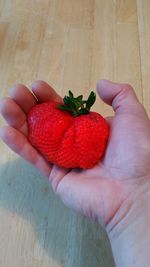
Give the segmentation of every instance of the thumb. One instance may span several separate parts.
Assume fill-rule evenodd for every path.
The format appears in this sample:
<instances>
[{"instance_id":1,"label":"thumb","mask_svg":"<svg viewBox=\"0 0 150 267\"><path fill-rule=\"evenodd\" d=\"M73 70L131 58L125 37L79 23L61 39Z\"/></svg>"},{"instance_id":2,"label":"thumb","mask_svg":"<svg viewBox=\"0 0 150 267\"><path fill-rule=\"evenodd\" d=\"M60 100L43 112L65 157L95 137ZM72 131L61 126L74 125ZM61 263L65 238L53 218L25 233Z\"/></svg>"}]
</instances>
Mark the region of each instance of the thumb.
<instances>
[{"instance_id":1,"label":"thumb","mask_svg":"<svg viewBox=\"0 0 150 267\"><path fill-rule=\"evenodd\" d=\"M138 100L138 99L133 89L130 85L126 84L117 83L111 82L107 80L99 80L97 84L97 90L99 95L104 102L112 106L115 112L121 113L123 112L127 112L138 111L138 112L142 110L145 112L144 108Z\"/></svg>"}]
</instances>

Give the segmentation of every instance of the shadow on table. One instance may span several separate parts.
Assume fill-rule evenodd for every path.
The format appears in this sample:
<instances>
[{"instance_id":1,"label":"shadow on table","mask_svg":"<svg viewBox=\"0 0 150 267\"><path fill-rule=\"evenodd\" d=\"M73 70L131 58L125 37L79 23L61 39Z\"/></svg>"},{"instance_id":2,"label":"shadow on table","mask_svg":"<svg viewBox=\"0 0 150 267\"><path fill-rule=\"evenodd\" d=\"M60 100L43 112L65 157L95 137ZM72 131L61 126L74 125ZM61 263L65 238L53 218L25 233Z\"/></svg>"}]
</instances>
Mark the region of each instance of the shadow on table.
<instances>
[{"instance_id":1,"label":"shadow on table","mask_svg":"<svg viewBox=\"0 0 150 267\"><path fill-rule=\"evenodd\" d=\"M98 225L78 215L66 208L52 191L50 184L47 179L40 174L36 169L21 159L18 159L0 167L1 168L0 185L0 206L11 211L13 213L15 213L29 221L32 225L38 239L39 247L43 248L52 259L58 262L60 266L77 267L85 266L88 267L100 267L105 266L114 267L110 246L105 233Z\"/></svg>"}]
</instances>

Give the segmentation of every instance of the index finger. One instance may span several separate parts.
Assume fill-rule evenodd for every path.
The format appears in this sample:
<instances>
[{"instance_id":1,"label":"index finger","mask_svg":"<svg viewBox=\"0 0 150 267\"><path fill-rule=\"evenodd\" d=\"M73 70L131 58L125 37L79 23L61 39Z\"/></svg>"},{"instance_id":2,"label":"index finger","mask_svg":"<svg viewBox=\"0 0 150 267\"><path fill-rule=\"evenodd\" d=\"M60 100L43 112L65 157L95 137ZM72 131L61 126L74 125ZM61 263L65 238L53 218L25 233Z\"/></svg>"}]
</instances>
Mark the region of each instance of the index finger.
<instances>
[{"instance_id":1,"label":"index finger","mask_svg":"<svg viewBox=\"0 0 150 267\"><path fill-rule=\"evenodd\" d=\"M55 90L48 84L45 82L41 80L38 80L34 82L31 87L34 94L37 98L39 102L44 102L50 100L58 102L62 102L62 100L61 96L57 94Z\"/></svg>"}]
</instances>

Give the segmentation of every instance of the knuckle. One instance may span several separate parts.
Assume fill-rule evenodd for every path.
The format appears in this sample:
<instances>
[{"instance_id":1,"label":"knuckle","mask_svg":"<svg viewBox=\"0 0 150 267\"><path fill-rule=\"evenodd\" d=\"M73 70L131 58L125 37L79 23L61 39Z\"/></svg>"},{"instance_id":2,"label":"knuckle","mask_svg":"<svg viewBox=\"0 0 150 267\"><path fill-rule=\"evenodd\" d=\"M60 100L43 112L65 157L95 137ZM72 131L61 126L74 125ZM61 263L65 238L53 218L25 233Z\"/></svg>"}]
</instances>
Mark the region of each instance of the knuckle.
<instances>
[{"instance_id":1,"label":"knuckle","mask_svg":"<svg viewBox=\"0 0 150 267\"><path fill-rule=\"evenodd\" d=\"M121 89L120 95L124 98L131 94L134 94L134 90L132 86L129 84L123 84L122 87L122 91Z\"/></svg>"},{"instance_id":2,"label":"knuckle","mask_svg":"<svg viewBox=\"0 0 150 267\"><path fill-rule=\"evenodd\" d=\"M134 91L132 86L130 84L126 83L122 85L122 89L127 92L129 92Z\"/></svg>"}]
</instances>

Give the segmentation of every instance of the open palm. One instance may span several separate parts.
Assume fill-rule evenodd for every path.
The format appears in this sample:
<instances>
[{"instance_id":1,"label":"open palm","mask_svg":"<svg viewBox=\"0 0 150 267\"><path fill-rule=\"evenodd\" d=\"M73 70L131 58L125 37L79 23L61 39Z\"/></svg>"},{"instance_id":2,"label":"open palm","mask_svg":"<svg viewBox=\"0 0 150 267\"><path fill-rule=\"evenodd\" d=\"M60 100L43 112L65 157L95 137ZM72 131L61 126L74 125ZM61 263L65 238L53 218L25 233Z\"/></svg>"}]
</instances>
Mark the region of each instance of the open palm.
<instances>
[{"instance_id":1,"label":"open palm","mask_svg":"<svg viewBox=\"0 0 150 267\"><path fill-rule=\"evenodd\" d=\"M28 130L26 116L30 109L39 102L43 102L49 100L61 101L61 97L46 83L42 81L37 81L32 84L32 93L23 85L17 85L12 88L10 92L10 96L1 100L0 107L2 115L6 120L9 126L1 128L0 133L1 137L8 146L26 160L33 164L47 176L51 182L54 190L61 198L66 205L83 214L105 225L112 221L115 214L119 212L126 202L124 213L129 209L132 202L132 195L136 195L140 184L146 184L150 171L150 122L146 113L143 107L139 102L133 90L129 85L112 83L104 80L98 83L98 92L103 100L108 104L112 106L115 112L115 116L107 119L110 126L110 136L106 152L102 161L96 166L91 169L85 170L74 169L70 170L60 168L47 162L42 156L28 141ZM120 216L125 216L122 212Z\"/></svg>"}]
</instances>

